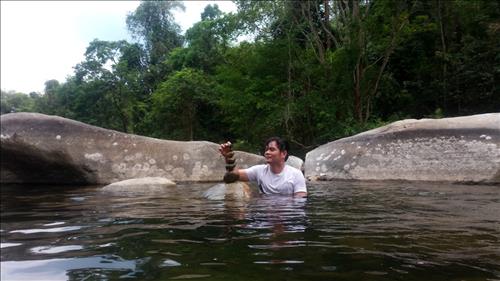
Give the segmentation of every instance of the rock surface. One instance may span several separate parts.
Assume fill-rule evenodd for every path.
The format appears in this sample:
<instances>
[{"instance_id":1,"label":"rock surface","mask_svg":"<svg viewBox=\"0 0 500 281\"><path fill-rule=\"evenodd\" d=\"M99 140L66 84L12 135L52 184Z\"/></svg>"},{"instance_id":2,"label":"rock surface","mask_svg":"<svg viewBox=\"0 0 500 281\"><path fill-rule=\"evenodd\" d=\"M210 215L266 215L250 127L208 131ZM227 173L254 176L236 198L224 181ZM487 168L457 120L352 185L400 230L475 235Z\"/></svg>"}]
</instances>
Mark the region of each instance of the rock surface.
<instances>
[{"instance_id":1,"label":"rock surface","mask_svg":"<svg viewBox=\"0 0 500 281\"><path fill-rule=\"evenodd\" d=\"M144 177L163 177L178 182L220 182L225 172L224 162L218 151L219 144L203 141L194 141L188 142L161 140L104 129L60 117L33 113L9 113L1 116L0 183L40 183L63 184L106 184L128 179ZM236 163L243 168L264 162L263 156L236 151Z\"/></svg>"},{"instance_id":2,"label":"rock surface","mask_svg":"<svg viewBox=\"0 0 500 281\"><path fill-rule=\"evenodd\" d=\"M287 160L286 163L288 165L298 169L304 172L304 162L301 158L291 155L290 155Z\"/></svg>"},{"instance_id":3,"label":"rock surface","mask_svg":"<svg viewBox=\"0 0 500 281\"><path fill-rule=\"evenodd\" d=\"M126 180L117 182L107 185L102 188L102 191L107 192L120 193L124 192L145 193L158 193L167 192L169 187L176 186L175 182L165 178L159 177L147 177L143 178L139 178Z\"/></svg>"},{"instance_id":4,"label":"rock surface","mask_svg":"<svg viewBox=\"0 0 500 281\"><path fill-rule=\"evenodd\" d=\"M325 144L311 151L306 155L305 166L305 176L310 180L354 179L359 180L405 180L500 183L500 113L493 113L470 116L438 119L404 120L400 121L350 137Z\"/></svg>"}]
</instances>

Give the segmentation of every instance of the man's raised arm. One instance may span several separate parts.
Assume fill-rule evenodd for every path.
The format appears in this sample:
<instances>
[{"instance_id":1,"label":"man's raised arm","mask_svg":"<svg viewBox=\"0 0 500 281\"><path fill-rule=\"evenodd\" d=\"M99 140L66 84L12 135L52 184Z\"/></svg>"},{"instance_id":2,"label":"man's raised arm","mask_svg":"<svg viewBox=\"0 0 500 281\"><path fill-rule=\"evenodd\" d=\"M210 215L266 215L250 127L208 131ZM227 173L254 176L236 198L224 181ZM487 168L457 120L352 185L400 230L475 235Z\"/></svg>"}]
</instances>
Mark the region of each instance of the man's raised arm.
<instances>
[{"instance_id":1,"label":"man's raised arm","mask_svg":"<svg viewBox=\"0 0 500 281\"><path fill-rule=\"evenodd\" d=\"M226 165L226 173L223 179L225 183L232 183L238 181L238 180L243 181L249 181L247 174L244 169L240 169L236 168L236 161L234 156L234 152L232 150L232 145L230 141L220 145L219 150L221 154L225 159Z\"/></svg>"}]
</instances>

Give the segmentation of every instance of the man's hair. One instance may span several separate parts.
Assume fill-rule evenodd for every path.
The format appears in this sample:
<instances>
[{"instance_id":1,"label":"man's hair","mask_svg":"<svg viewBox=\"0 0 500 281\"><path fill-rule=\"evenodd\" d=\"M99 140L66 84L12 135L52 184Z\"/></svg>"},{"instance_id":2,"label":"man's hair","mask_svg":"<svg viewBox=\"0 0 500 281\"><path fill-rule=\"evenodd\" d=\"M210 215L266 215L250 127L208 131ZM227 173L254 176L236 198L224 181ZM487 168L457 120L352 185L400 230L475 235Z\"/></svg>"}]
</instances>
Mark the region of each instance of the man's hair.
<instances>
[{"instance_id":1,"label":"man's hair","mask_svg":"<svg viewBox=\"0 0 500 281\"><path fill-rule=\"evenodd\" d=\"M265 147L267 147L272 141L276 142L277 146L280 151L280 152L285 151L287 152L285 159L286 162L289 156L289 144L286 140L279 137L272 137L268 139L267 139L265 143Z\"/></svg>"}]
</instances>

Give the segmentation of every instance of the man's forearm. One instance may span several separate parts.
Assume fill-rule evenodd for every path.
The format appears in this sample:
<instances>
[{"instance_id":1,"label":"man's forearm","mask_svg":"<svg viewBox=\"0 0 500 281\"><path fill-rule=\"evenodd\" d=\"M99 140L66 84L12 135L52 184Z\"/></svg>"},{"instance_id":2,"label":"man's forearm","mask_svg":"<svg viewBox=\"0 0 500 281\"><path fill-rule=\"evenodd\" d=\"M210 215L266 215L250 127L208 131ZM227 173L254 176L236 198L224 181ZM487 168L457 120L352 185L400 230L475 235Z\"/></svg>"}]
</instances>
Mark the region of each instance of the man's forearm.
<instances>
[{"instance_id":1,"label":"man's forearm","mask_svg":"<svg viewBox=\"0 0 500 281\"><path fill-rule=\"evenodd\" d=\"M238 181L239 178L238 169L235 169L236 164L234 152L232 150L232 146L230 142L226 142L226 148L227 152L222 155L225 157L225 161L226 165L225 164L226 172L224 176L222 180L226 183L232 183Z\"/></svg>"},{"instance_id":2,"label":"man's forearm","mask_svg":"<svg viewBox=\"0 0 500 281\"><path fill-rule=\"evenodd\" d=\"M307 192L302 192L303 191L299 192L295 192L294 194L294 197L298 197L299 198L303 197L307 197Z\"/></svg>"}]
</instances>

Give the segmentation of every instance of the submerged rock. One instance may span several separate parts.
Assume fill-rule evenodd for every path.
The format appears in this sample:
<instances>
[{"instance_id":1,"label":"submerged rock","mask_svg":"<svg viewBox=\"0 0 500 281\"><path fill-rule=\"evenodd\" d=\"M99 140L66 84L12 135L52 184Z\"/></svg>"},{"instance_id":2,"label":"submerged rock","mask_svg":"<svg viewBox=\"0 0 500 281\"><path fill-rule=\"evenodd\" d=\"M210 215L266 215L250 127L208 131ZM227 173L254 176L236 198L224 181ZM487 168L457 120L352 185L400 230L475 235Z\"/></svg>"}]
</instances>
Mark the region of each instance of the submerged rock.
<instances>
[{"instance_id":1,"label":"submerged rock","mask_svg":"<svg viewBox=\"0 0 500 281\"><path fill-rule=\"evenodd\" d=\"M251 192L250 188L248 184L244 182L237 181L237 182L226 184L228 183L223 183L217 184L213 186L204 192L203 196L208 199L213 200L222 200L232 198L230 199L241 200L249 199L251 196Z\"/></svg>"},{"instance_id":2,"label":"submerged rock","mask_svg":"<svg viewBox=\"0 0 500 281\"><path fill-rule=\"evenodd\" d=\"M494 113L452 118L411 120L403 120L350 137L325 144L311 151L306 155L305 166L305 175L310 180L354 179L359 180L409 180L467 182L500 183L500 113Z\"/></svg>"},{"instance_id":3,"label":"submerged rock","mask_svg":"<svg viewBox=\"0 0 500 281\"><path fill-rule=\"evenodd\" d=\"M102 191L107 192L112 192L119 193L123 192L146 193L159 193L167 191L169 187L176 186L175 182L165 178L159 177L147 177L141 178L131 179L113 183L106 186L102 188Z\"/></svg>"},{"instance_id":4,"label":"submerged rock","mask_svg":"<svg viewBox=\"0 0 500 281\"><path fill-rule=\"evenodd\" d=\"M193 141L187 142L163 140L118 132L89 125L65 118L34 113L9 113L1 116L0 158L1 156L0 183L37 183L60 184L105 184L133 178L148 177L163 177L179 182L213 182L221 180L225 172L224 163L218 151L219 144L203 141ZM236 163L243 168L264 162L264 157L253 154L236 151Z\"/></svg>"}]
</instances>

